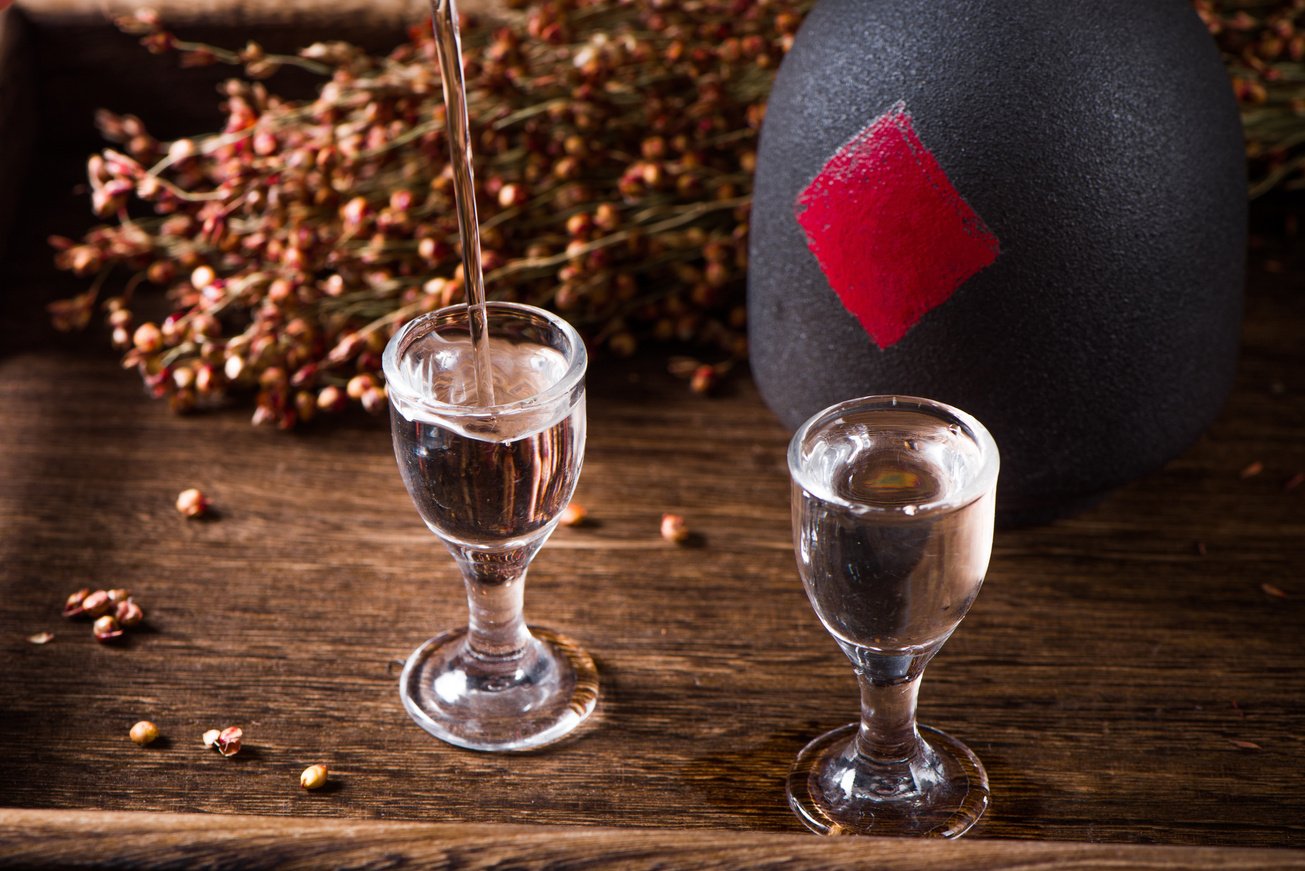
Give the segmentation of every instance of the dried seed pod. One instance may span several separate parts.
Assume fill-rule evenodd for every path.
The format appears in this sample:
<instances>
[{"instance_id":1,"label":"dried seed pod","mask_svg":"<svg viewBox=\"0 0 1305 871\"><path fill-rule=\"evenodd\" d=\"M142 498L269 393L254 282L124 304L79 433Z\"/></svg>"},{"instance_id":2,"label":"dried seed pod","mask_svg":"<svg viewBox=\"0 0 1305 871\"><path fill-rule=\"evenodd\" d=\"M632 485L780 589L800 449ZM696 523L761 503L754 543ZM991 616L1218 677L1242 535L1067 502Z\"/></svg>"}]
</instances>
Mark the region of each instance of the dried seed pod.
<instances>
[{"instance_id":1,"label":"dried seed pod","mask_svg":"<svg viewBox=\"0 0 1305 871\"><path fill-rule=\"evenodd\" d=\"M306 422L312 419L317 413L317 396L308 390L299 390L295 392L294 401L294 406L298 421L302 422Z\"/></svg>"},{"instance_id":2,"label":"dried seed pod","mask_svg":"<svg viewBox=\"0 0 1305 871\"><path fill-rule=\"evenodd\" d=\"M92 629L94 637L101 642L109 642L122 636L123 632L116 618L110 615L105 615L98 618L93 625Z\"/></svg>"},{"instance_id":3,"label":"dried seed pod","mask_svg":"<svg viewBox=\"0 0 1305 871\"><path fill-rule=\"evenodd\" d=\"M129 731L129 736L132 741L139 746L145 746L155 741L159 736L159 729L152 721L143 720L134 724Z\"/></svg>"},{"instance_id":4,"label":"dried seed pod","mask_svg":"<svg viewBox=\"0 0 1305 871\"><path fill-rule=\"evenodd\" d=\"M328 385L320 390L317 396L317 407L324 412L340 412L347 406L348 398L344 391L334 385Z\"/></svg>"},{"instance_id":5,"label":"dried seed pod","mask_svg":"<svg viewBox=\"0 0 1305 871\"><path fill-rule=\"evenodd\" d=\"M27 638L28 642L37 645L43 645L48 643L56 638L53 633L47 631L43 631L33 634Z\"/></svg>"},{"instance_id":6,"label":"dried seed pod","mask_svg":"<svg viewBox=\"0 0 1305 871\"><path fill-rule=\"evenodd\" d=\"M662 517L660 529L661 535L667 541L678 544L685 542L690 534L684 518L677 514L665 513Z\"/></svg>"},{"instance_id":7,"label":"dried seed pod","mask_svg":"<svg viewBox=\"0 0 1305 871\"><path fill-rule=\"evenodd\" d=\"M584 506L580 505L579 503L571 502L563 511L559 519L560 525L570 527L582 525L588 519L588 513Z\"/></svg>"},{"instance_id":8,"label":"dried seed pod","mask_svg":"<svg viewBox=\"0 0 1305 871\"><path fill-rule=\"evenodd\" d=\"M123 627L130 627L139 624L144 618L143 610L132 599L128 599L118 603L116 608L115 616L119 624Z\"/></svg>"},{"instance_id":9,"label":"dried seed pod","mask_svg":"<svg viewBox=\"0 0 1305 871\"><path fill-rule=\"evenodd\" d=\"M328 769L326 765L322 764L315 764L304 769L300 776L300 786L305 789L312 790L318 789L326 784L328 776Z\"/></svg>"},{"instance_id":10,"label":"dried seed pod","mask_svg":"<svg viewBox=\"0 0 1305 871\"><path fill-rule=\"evenodd\" d=\"M107 613L111 605L111 603L107 592L103 590L96 590L85 597L82 601L81 606L82 612L91 617L96 618Z\"/></svg>"},{"instance_id":11,"label":"dried seed pod","mask_svg":"<svg viewBox=\"0 0 1305 871\"><path fill-rule=\"evenodd\" d=\"M205 747L211 748L215 746L221 734L221 731L216 729L211 729L204 732L202 738Z\"/></svg>"},{"instance_id":12,"label":"dried seed pod","mask_svg":"<svg viewBox=\"0 0 1305 871\"><path fill-rule=\"evenodd\" d=\"M217 737L214 745L223 756L234 756L240 751L243 732L239 726L229 726L221 731Z\"/></svg>"},{"instance_id":13,"label":"dried seed pod","mask_svg":"<svg viewBox=\"0 0 1305 871\"><path fill-rule=\"evenodd\" d=\"M88 588L82 588L67 597L63 611L63 616L69 618L78 616L84 612L83 604L84 600L92 591Z\"/></svg>"},{"instance_id":14,"label":"dried seed pod","mask_svg":"<svg viewBox=\"0 0 1305 871\"><path fill-rule=\"evenodd\" d=\"M178 512L189 518L203 517L207 513L209 506L209 501L202 491L196 488L189 488L179 494L176 501L176 508Z\"/></svg>"},{"instance_id":15,"label":"dried seed pod","mask_svg":"<svg viewBox=\"0 0 1305 871\"><path fill-rule=\"evenodd\" d=\"M150 354L155 353L161 349L163 344L163 337L162 332L158 326L149 322L140 325L133 334L132 341L135 348L142 354Z\"/></svg>"},{"instance_id":16,"label":"dried seed pod","mask_svg":"<svg viewBox=\"0 0 1305 871\"><path fill-rule=\"evenodd\" d=\"M216 279L216 273L209 265L200 265L193 270L191 276L191 284L198 290L202 290L211 286Z\"/></svg>"},{"instance_id":17,"label":"dried seed pod","mask_svg":"<svg viewBox=\"0 0 1305 871\"><path fill-rule=\"evenodd\" d=\"M130 591L122 588L115 588L107 591L109 601L115 605L127 601L130 597Z\"/></svg>"},{"instance_id":18,"label":"dried seed pod","mask_svg":"<svg viewBox=\"0 0 1305 871\"><path fill-rule=\"evenodd\" d=\"M361 397L361 403L365 411L372 414L376 414L388 408L388 394L384 386L370 388L363 393Z\"/></svg>"},{"instance_id":19,"label":"dried seed pod","mask_svg":"<svg viewBox=\"0 0 1305 871\"><path fill-rule=\"evenodd\" d=\"M715 386L718 380L718 373L714 366L704 364L696 368L691 376L690 387L693 392L700 395L708 394Z\"/></svg>"},{"instance_id":20,"label":"dried seed pod","mask_svg":"<svg viewBox=\"0 0 1305 871\"><path fill-rule=\"evenodd\" d=\"M360 401L368 390L374 388L376 383L374 378L370 375L366 374L361 374L350 379L346 386L346 392L349 398Z\"/></svg>"}]
</instances>

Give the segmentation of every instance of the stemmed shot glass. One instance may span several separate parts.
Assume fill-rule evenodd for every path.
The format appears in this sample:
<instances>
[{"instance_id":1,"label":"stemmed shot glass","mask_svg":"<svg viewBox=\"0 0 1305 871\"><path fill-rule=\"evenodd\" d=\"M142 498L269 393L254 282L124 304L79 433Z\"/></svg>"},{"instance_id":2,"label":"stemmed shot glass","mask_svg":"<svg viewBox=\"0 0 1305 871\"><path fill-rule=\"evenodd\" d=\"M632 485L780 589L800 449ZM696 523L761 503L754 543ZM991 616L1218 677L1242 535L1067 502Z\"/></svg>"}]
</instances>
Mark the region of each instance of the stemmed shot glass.
<instances>
[{"instance_id":1,"label":"stemmed shot glass","mask_svg":"<svg viewBox=\"0 0 1305 871\"><path fill-rule=\"evenodd\" d=\"M991 551L999 460L996 444L985 428L970 415L938 402L906 396L872 396L837 404L815 415L795 433L789 448L795 550L804 587L818 617L853 664L861 694L861 720L818 737L801 751L786 782L790 807L811 830L826 834L961 836L979 819L990 801L987 774L977 757L959 740L915 721L917 696L925 667L967 613L983 582Z\"/></svg>"},{"instance_id":2,"label":"stemmed shot glass","mask_svg":"<svg viewBox=\"0 0 1305 871\"><path fill-rule=\"evenodd\" d=\"M587 358L582 339L566 321L540 308L492 301L485 306L495 405L479 405L467 306L451 306L413 320L398 331L384 350L383 366L390 398L393 442L400 473L423 521L451 552L463 576L469 608L469 625L436 635L417 648L407 660L400 679L402 700L410 716L429 733L456 746L485 751L527 750L550 743L573 731L592 712L598 695L598 675L591 657L569 638L546 629L526 627L522 613L527 566L554 529L575 488L582 465L586 426L584 378Z\"/></svg>"}]
</instances>

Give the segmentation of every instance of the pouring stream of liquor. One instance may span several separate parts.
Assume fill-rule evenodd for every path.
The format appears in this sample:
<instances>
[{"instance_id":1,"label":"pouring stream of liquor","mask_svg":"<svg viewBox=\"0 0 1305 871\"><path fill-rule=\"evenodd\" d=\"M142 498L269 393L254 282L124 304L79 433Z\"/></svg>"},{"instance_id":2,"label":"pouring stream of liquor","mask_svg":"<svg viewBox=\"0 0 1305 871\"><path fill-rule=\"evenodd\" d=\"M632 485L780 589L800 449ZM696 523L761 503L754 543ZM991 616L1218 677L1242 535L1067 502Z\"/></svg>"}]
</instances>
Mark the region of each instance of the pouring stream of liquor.
<instances>
[{"instance_id":1,"label":"pouring stream of liquor","mask_svg":"<svg viewBox=\"0 0 1305 871\"><path fill-rule=\"evenodd\" d=\"M446 131L449 145L463 261L469 321L477 388L477 404L488 407L495 404L492 374L493 370L488 343L487 316L472 162L472 155L458 17L454 0L431 0L434 34L441 71L446 112Z\"/></svg>"}]
</instances>

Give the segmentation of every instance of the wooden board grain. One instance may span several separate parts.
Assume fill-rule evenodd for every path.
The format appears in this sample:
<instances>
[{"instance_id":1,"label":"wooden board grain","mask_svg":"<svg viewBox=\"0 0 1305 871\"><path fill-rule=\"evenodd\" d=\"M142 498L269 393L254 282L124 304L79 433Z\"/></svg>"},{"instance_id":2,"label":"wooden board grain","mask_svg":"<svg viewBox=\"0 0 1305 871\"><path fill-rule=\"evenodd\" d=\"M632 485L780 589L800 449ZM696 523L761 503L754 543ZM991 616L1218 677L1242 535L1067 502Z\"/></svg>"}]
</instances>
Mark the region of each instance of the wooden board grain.
<instances>
[{"instance_id":1,"label":"wooden board grain","mask_svg":"<svg viewBox=\"0 0 1305 871\"><path fill-rule=\"evenodd\" d=\"M590 447L578 495L597 525L559 531L535 562L527 598L528 616L584 640L602 668L603 694L595 720L568 744L522 757L478 755L439 744L407 721L396 694L397 664L428 634L461 621L465 610L452 563L419 522L398 480L383 421L362 417L289 435L252 428L241 411L178 418L150 399L95 341L48 338L38 317L7 293L11 353L0 361L0 698L0 805L368 819L801 831L783 801L783 774L805 740L854 716L856 691L848 667L805 603L790 554L784 434L743 379L717 399L695 397L656 370L599 365L592 376ZM973 836L1143 843L1302 846L1301 770L1305 757L1305 682L1301 670L1305 491L1283 492L1283 480L1305 466L1305 374L1298 345L1301 300L1292 281L1258 273L1238 391L1208 436L1165 470L1120 490L1088 513L1044 527L999 533L989 579L973 611L930 669L922 694L922 717L965 738L989 766L994 805ZM63 596L81 585L132 587L149 613L148 627L117 648L95 644L86 627L58 617ZM245 727L247 750L226 760L201 747L200 733L231 722ZM171 505L186 486L205 488L221 514L212 522L186 522ZM683 513L703 543L677 549L657 536L662 511ZM300 769L320 760L336 771L331 792L308 795L296 786ZM138 718L156 720L167 740L142 750L125 737ZM41 270L34 255L5 269L31 283ZM25 640L40 629L57 634L48 646ZM1255 460L1265 471L1244 481L1238 471Z\"/></svg>"},{"instance_id":2,"label":"wooden board grain","mask_svg":"<svg viewBox=\"0 0 1305 871\"><path fill-rule=\"evenodd\" d=\"M349 867L424 867L448 869L514 868L661 869L848 869L874 867L883 871L1006 870L1126 868L1142 871L1184 871L1305 868L1305 851L1080 844L1019 841L906 841L876 838L844 839L736 832L654 829L629 830L573 827L468 824L344 822L256 817L109 812L0 810L0 866L36 864L75 868L106 867L231 869Z\"/></svg>"}]
</instances>

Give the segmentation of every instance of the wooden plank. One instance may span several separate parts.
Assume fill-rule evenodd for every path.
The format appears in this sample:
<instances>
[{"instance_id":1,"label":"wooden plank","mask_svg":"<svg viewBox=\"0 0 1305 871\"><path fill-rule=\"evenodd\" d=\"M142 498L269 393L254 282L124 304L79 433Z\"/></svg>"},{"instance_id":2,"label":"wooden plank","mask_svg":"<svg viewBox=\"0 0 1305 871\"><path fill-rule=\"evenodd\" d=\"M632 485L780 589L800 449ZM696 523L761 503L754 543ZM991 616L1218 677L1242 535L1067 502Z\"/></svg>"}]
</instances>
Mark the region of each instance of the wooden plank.
<instances>
[{"instance_id":1,"label":"wooden plank","mask_svg":"<svg viewBox=\"0 0 1305 871\"><path fill-rule=\"evenodd\" d=\"M258 817L78 811L0 810L0 865L38 864L71 867L127 866L144 869L181 867L234 868L387 867L413 866L454 869L566 867L640 869L878 868L887 871L941 871L945 869L1078 869L1120 867L1135 869L1305 869L1304 851L1000 841L908 841L874 838L848 839L699 830L586 828L541 826L305 820Z\"/></svg>"}]
</instances>

